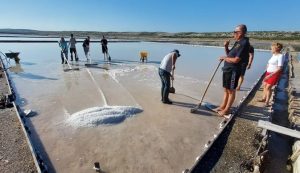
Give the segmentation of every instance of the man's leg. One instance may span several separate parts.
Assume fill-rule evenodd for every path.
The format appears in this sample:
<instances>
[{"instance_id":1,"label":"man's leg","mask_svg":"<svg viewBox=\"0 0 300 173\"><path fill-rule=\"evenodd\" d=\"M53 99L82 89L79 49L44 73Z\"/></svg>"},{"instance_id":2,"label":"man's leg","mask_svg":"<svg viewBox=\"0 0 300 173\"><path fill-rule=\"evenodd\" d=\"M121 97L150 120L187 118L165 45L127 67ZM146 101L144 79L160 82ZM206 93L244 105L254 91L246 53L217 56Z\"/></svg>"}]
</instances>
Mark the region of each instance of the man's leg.
<instances>
[{"instance_id":1,"label":"man's leg","mask_svg":"<svg viewBox=\"0 0 300 173\"><path fill-rule=\"evenodd\" d=\"M74 52L73 48L70 48L71 60L72 62L73 60L73 52Z\"/></svg>"},{"instance_id":2,"label":"man's leg","mask_svg":"<svg viewBox=\"0 0 300 173\"><path fill-rule=\"evenodd\" d=\"M165 84L163 78L163 74L162 70L159 69L159 74L161 81L162 84L161 89L161 101L164 101L164 92Z\"/></svg>"},{"instance_id":3,"label":"man's leg","mask_svg":"<svg viewBox=\"0 0 300 173\"><path fill-rule=\"evenodd\" d=\"M78 61L77 51L76 48L74 48L75 60Z\"/></svg>"},{"instance_id":4,"label":"man's leg","mask_svg":"<svg viewBox=\"0 0 300 173\"><path fill-rule=\"evenodd\" d=\"M240 76L240 75L239 71L234 71L234 70L232 71L226 75L225 76L226 80L225 82L226 92L228 95L228 99L224 109L218 112L222 117L230 112L230 109L235 99L236 87L237 87ZM224 106L223 104L222 106Z\"/></svg>"},{"instance_id":5,"label":"man's leg","mask_svg":"<svg viewBox=\"0 0 300 173\"><path fill-rule=\"evenodd\" d=\"M229 97L228 89L226 89L230 87L231 73L232 72L229 72L223 71L222 81L223 83L223 87L224 91L223 98L221 105L215 109L215 111L219 111L224 110L226 106L228 101L228 95Z\"/></svg>"},{"instance_id":6,"label":"man's leg","mask_svg":"<svg viewBox=\"0 0 300 173\"><path fill-rule=\"evenodd\" d=\"M162 77L164 82L163 97L163 102L165 103L172 104L172 102L170 102L169 97L170 81L170 75L166 72L164 70L163 75Z\"/></svg>"},{"instance_id":7,"label":"man's leg","mask_svg":"<svg viewBox=\"0 0 300 173\"><path fill-rule=\"evenodd\" d=\"M221 105L214 110L217 111L221 111L225 109L226 105L227 105L228 99L229 94L226 88L224 88L223 100L222 101Z\"/></svg>"},{"instance_id":8,"label":"man's leg","mask_svg":"<svg viewBox=\"0 0 300 173\"><path fill-rule=\"evenodd\" d=\"M236 91L237 90L228 90L228 100L226 106L224 110L218 112L221 116L222 114L222 116L230 113L230 109L235 99Z\"/></svg>"},{"instance_id":9,"label":"man's leg","mask_svg":"<svg viewBox=\"0 0 300 173\"><path fill-rule=\"evenodd\" d=\"M238 79L238 84L236 88L236 90L238 90L239 91L244 80L245 72L246 74L247 66L248 64L243 63L241 66L240 73L239 72L240 77Z\"/></svg>"},{"instance_id":10,"label":"man's leg","mask_svg":"<svg viewBox=\"0 0 300 173\"><path fill-rule=\"evenodd\" d=\"M106 60L110 60L108 58L108 48L109 47L105 46L105 52Z\"/></svg>"},{"instance_id":11,"label":"man's leg","mask_svg":"<svg viewBox=\"0 0 300 173\"><path fill-rule=\"evenodd\" d=\"M61 52L61 56L62 64L63 64L65 60L64 59L64 55L62 51Z\"/></svg>"},{"instance_id":12,"label":"man's leg","mask_svg":"<svg viewBox=\"0 0 300 173\"><path fill-rule=\"evenodd\" d=\"M244 76L240 76L238 83L237 89L235 90L240 90L242 84L244 80Z\"/></svg>"},{"instance_id":13,"label":"man's leg","mask_svg":"<svg viewBox=\"0 0 300 173\"><path fill-rule=\"evenodd\" d=\"M105 52L106 60L109 61L108 54L108 48L106 44L105 48Z\"/></svg>"},{"instance_id":14,"label":"man's leg","mask_svg":"<svg viewBox=\"0 0 300 173\"><path fill-rule=\"evenodd\" d=\"M87 60L88 60L88 53L87 48L84 48L84 52Z\"/></svg>"},{"instance_id":15,"label":"man's leg","mask_svg":"<svg viewBox=\"0 0 300 173\"><path fill-rule=\"evenodd\" d=\"M89 47L87 47L87 55L89 62L90 63L91 63L91 59L90 54Z\"/></svg>"}]
</instances>

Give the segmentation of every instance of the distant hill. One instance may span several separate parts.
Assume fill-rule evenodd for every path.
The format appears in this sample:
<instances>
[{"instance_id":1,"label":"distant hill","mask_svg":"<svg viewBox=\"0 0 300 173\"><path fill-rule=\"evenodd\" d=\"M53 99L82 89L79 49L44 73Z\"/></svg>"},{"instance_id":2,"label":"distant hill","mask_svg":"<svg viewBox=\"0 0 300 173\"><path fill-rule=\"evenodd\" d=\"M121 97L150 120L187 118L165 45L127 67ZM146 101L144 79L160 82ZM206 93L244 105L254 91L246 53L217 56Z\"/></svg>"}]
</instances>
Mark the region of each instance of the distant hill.
<instances>
[{"instance_id":1,"label":"distant hill","mask_svg":"<svg viewBox=\"0 0 300 173\"><path fill-rule=\"evenodd\" d=\"M27 29L0 29L0 34L18 34L29 35L52 36L58 37L62 36L69 37L72 32L76 37L82 37L91 36L91 38L96 38L100 39L104 35L111 39L129 39L144 40L155 41L159 40L159 41L171 39L183 40L196 39L217 39L232 38L232 32L181 32L177 33L157 32L111 32L89 31L42 31ZM247 34L251 39L266 40L295 40L300 41L300 31L291 32L281 31L251 31Z\"/></svg>"},{"instance_id":2,"label":"distant hill","mask_svg":"<svg viewBox=\"0 0 300 173\"><path fill-rule=\"evenodd\" d=\"M37 30L25 29L12 29L6 28L8 29L0 29L0 33L3 34L36 34L41 32Z\"/></svg>"}]
</instances>

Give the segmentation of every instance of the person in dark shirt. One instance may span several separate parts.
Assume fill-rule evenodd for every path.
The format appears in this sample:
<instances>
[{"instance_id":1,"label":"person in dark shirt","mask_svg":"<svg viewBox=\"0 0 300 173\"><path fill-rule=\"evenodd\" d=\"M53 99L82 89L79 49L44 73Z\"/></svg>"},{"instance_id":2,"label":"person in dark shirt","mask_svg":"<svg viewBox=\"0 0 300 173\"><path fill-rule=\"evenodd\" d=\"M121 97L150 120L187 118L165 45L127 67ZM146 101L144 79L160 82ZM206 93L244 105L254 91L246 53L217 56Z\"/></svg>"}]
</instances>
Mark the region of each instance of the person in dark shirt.
<instances>
[{"instance_id":1,"label":"person in dark shirt","mask_svg":"<svg viewBox=\"0 0 300 173\"><path fill-rule=\"evenodd\" d=\"M103 38L101 40L102 52L104 55L104 61L107 60L108 60L108 49L107 45L108 43L107 38L106 40L103 34Z\"/></svg>"},{"instance_id":2,"label":"person in dark shirt","mask_svg":"<svg viewBox=\"0 0 300 173\"><path fill-rule=\"evenodd\" d=\"M89 48L90 38L88 35L87 38L84 40L83 45L84 52L88 62L89 59L88 55L89 53Z\"/></svg>"},{"instance_id":3,"label":"person in dark shirt","mask_svg":"<svg viewBox=\"0 0 300 173\"><path fill-rule=\"evenodd\" d=\"M252 45L250 45L249 48L249 56L248 60L246 57L244 60L243 62L242 60L241 69L241 73L238 83L238 85L236 89L237 90L239 91L244 80L244 78L246 70L249 70L251 67L254 57L254 49Z\"/></svg>"},{"instance_id":4,"label":"person in dark shirt","mask_svg":"<svg viewBox=\"0 0 300 173\"><path fill-rule=\"evenodd\" d=\"M250 45L249 40L245 35L247 31L247 29L246 25L241 24L243 25L238 25L235 29L233 33L233 36L236 41L231 49L229 51L228 45L229 47L229 40L224 42L224 44L226 55L219 58L220 61L224 61L224 65L222 69L223 71L223 85L224 91L223 100L220 106L216 108L216 110L220 116L226 117L226 115L230 114L230 109L235 99L236 89L241 72L241 65L244 60L249 58L249 47Z\"/></svg>"}]
</instances>

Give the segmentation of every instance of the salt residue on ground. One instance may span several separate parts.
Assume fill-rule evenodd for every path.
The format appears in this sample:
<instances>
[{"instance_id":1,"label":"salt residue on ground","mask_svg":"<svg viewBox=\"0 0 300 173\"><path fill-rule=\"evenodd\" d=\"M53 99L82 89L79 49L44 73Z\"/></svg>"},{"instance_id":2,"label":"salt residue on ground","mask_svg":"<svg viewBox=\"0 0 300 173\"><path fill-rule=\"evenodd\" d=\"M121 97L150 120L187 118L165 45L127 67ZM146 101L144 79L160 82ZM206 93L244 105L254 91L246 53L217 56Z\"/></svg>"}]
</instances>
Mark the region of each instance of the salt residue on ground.
<instances>
[{"instance_id":1,"label":"salt residue on ground","mask_svg":"<svg viewBox=\"0 0 300 173\"><path fill-rule=\"evenodd\" d=\"M71 115L67 118L66 123L74 127L95 127L99 125L106 124L115 124L119 123L123 121L127 118L134 116L139 113L143 111L141 108L130 106L106 106L102 107L94 107L83 110L75 113Z\"/></svg>"},{"instance_id":2,"label":"salt residue on ground","mask_svg":"<svg viewBox=\"0 0 300 173\"><path fill-rule=\"evenodd\" d=\"M117 76L123 76L131 72L136 72L134 71L138 72L146 70L148 70L152 72L152 71L157 70L157 67L152 65L139 65L137 66L133 65L129 66L129 65L126 67L114 69L111 69L107 71L106 71L115 81L119 83L118 79L117 81Z\"/></svg>"}]
</instances>

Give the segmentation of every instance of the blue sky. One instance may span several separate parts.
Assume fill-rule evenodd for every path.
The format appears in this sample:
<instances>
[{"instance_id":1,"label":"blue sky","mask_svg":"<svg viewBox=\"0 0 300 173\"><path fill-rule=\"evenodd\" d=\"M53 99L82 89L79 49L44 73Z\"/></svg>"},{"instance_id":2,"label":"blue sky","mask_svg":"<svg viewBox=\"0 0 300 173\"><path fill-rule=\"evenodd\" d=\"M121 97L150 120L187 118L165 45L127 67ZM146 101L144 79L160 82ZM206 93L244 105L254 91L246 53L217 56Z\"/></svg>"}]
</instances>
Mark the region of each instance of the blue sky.
<instances>
[{"instance_id":1,"label":"blue sky","mask_svg":"<svg viewBox=\"0 0 300 173\"><path fill-rule=\"evenodd\" d=\"M249 31L300 31L300 0L286 0L282 1L276 0L208 0L119 0L1 0L0 28L30 29L43 30L53 30L57 31L68 30L81 31L144 31L183 32L207 32L232 31L237 24L243 23L247 25Z\"/></svg>"}]
</instances>

